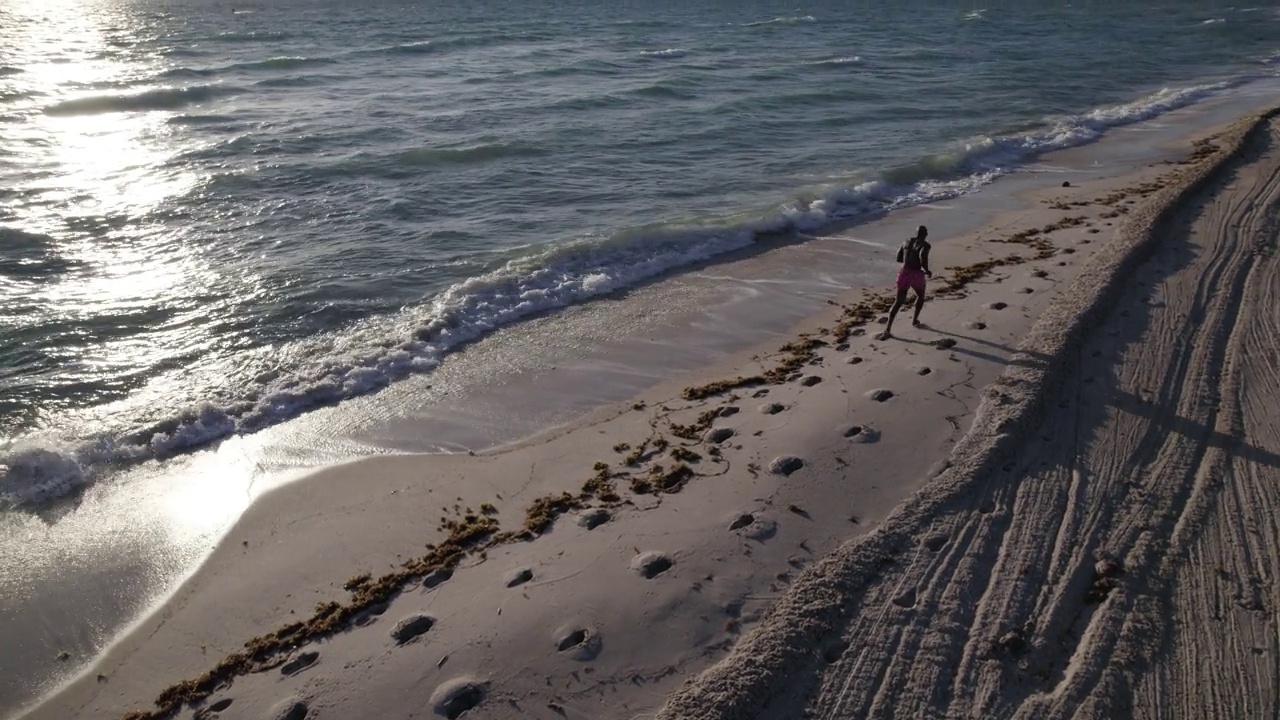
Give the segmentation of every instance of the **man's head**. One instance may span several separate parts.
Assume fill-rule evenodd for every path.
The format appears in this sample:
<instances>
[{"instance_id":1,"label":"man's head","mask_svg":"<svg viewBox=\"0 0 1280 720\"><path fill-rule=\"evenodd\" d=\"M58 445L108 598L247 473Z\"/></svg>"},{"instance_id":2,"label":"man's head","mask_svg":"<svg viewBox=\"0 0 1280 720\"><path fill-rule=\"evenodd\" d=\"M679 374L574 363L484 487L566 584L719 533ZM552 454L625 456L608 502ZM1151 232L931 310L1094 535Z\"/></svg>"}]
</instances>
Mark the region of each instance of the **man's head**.
<instances>
[{"instance_id":1,"label":"man's head","mask_svg":"<svg viewBox=\"0 0 1280 720\"><path fill-rule=\"evenodd\" d=\"M916 239L921 240L926 239L928 235L928 231L926 226L920 225L917 230Z\"/></svg>"}]
</instances>

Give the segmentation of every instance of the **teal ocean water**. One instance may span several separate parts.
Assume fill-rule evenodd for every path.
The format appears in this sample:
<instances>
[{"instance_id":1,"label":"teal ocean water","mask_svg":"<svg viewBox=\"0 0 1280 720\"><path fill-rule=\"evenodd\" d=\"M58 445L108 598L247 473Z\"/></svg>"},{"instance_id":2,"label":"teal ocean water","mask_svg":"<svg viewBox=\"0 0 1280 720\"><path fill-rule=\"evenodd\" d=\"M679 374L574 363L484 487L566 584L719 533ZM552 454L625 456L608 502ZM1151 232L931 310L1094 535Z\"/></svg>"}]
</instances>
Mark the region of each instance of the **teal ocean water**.
<instances>
[{"instance_id":1,"label":"teal ocean water","mask_svg":"<svg viewBox=\"0 0 1280 720\"><path fill-rule=\"evenodd\" d=\"M272 425L433 369L453 350L500 326L617 290L755 242L762 232L806 230L975 191L1049 150L1089 143L1113 127L1149 118L1275 74L1280 50L1280 4L1244 7L1200 0L975 4L968 2L575 2L244 0L9 0L0 7L0 461L0 509L38 506L132 463L165 457Z\"/></svg>"}]
</instances>

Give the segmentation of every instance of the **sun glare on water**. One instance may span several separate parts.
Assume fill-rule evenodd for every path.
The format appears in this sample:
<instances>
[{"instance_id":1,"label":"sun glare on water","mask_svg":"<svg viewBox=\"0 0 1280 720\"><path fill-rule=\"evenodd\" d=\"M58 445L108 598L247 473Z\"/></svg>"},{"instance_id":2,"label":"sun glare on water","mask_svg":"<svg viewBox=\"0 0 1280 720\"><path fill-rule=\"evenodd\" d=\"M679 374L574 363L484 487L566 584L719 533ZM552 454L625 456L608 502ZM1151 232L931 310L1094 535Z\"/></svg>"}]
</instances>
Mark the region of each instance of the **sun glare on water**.
<instances>
[{"instance_id":1,"label":"sun glare on water","mask_svg":"<svg viewBox=\"0 0 1280 720\"><path fill-rule=\"evenodd\" d=\"M21 71L6 78L14 93L27 102L7 109L13 116L7 125L4 146L14 176L5 179L25 196L39 201L18 204L10 216L18 230L70 240L90 240L95 242L71 242L60 248L66 258L93 264L95 248L101 239L121 240L118 230L127 220L133 225L170 198L190 190L200 178L167 166L177 151L164 113L113 111L110 100L144 90L136 88L140 80L162 68L159 60L134 47L135 21L111 5L73 0L18 0L0 9L0 59Z\"/></svg>"},{"instance_id":2,"label":"sun glare on water","mask_svg":"<svg viewBox=\"0 0 1280 720\"><path fill-rule=\"evenodd\" d=\"M170 35L182 25L165 14L128 4L85 0L0 0L0 187L9 191L0 212L0 229L39 244L39 253L59 259L53 270L33 282L15 283L0 275L0 326L7 317L38 312L41 321L63 328L56 341L58 382L89 385L99 378L129 378L152 367L180 367L210 341L187 317L212 296L226 271L210 254L208 241L196 230L167 216L207 182L182 156L200 148L168 121L182 110L136 100L186 90L164 76L174 66L165 53ZM169 524L197 534L240 508L245 498L220 496L216 480L195 481L163 506ZM54 429L79 420L63 418L51 410L45 422ZM135 384L128 389L131 398L148 390ZM0 482L11 472L0 464Z\"/></svg>"}]
</instances>

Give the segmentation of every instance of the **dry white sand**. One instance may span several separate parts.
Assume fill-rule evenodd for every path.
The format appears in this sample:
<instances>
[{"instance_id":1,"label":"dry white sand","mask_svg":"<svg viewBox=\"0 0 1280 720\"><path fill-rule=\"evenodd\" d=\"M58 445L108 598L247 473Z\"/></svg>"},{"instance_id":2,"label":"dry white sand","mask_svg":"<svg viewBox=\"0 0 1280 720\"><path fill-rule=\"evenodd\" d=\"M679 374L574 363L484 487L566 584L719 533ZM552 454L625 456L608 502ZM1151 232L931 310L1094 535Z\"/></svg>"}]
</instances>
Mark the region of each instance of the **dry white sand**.
<instances>
[{"instance_id":1,"label":"dry white sand","mask_svg":"<svg viewBox=\"0 0 1280 720\"><path fill-rule=\"evenodd\" d=\"M1279 166L1268 120L1249 136L1237 127L1189 162L1038 191L1035 210L1012 213L935 251L939 277L921 331L900 317L894 341L873 341L884 293L853 293L797 330L795 339L657 387L635 400L523 443L479 456L381 457L327 470L257 501L198 572L86 673L30 713L31 718L405 718L409 717L574 718L922 717L1059 713L1251 716L1275 705L1276 636L1269 612L1277 562L1275 524L1257 515L1276 502L1276 332L1275 181Z\"/></svg>"}]
</instances>

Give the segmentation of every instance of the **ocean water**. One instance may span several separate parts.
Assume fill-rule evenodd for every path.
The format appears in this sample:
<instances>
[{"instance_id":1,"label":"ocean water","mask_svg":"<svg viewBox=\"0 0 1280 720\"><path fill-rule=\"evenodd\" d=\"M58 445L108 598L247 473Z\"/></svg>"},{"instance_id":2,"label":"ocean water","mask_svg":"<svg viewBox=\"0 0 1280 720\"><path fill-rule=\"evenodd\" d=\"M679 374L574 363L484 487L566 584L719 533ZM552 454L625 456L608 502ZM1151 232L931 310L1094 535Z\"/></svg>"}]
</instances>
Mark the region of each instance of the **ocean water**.
<instances>
[{"instance_id":1,"label":"ocean water","mask_svg":"<svg viewBox=\"0 0 1280 720\"><path fill-rule=\"evenodd\" d=\"M803 231L975 191L1047 151L1091 142L1108 131L1276 75L1280 58L1280 4L1231 5L1201 0L1110 2L729 2L725 0L533 3L288 0L7 0L0 8L0 510L23 512L129 467L256 431L434 369L452 351L498 327L605 294L751 244L767 233Z\"/></svg>"}]
</instances>

